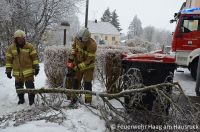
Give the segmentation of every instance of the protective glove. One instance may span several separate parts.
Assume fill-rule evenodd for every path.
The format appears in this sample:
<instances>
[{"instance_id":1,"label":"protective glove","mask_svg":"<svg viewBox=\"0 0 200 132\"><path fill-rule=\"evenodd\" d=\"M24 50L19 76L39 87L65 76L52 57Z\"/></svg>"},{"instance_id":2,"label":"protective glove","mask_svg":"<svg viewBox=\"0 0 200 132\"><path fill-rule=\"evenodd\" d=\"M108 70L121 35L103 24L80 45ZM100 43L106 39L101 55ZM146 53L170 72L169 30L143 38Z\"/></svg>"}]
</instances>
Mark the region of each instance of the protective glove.
<instances>
[{"instance_id":1,"label":"protective glove","mask_svg":"<svg viewBox=\"0 0 200 132\"><path fill-rule=\"evenodd\" d=\"M77 65L79 66L76 66L72 69L76 70L74 71L81 70L85 69L86 66L84 62L81 63Z\"/></svg>"},{"instance_id":2,"label":"protective glove","mask_svg":"<svg viewBox=\"0 0 200 132\"><path fill-rule=\"evenodd\" d=\"M73 69L75 66L72 62L68 61L66 64L67 68L69 69Z\"/></svg>"},{"instance_id":3,"label":"protective glove","mask_svg":"<svg viewBox=\"0 0 200 132\"><path fill-rule=\"evenodd\" d=\"M12 77L11 72L6 72L8 78L11 79L12 79Z\"/></svg>"},{"instance_id":4,"label":"protective glove","mask_svg":"<svg viewBox=\"0 0 200 132\"><path fill-rule=\"evenodd\" d=\"M39 69L35 69L34 75L37 76L39 73Z\"/></svg>"}]
</instances>

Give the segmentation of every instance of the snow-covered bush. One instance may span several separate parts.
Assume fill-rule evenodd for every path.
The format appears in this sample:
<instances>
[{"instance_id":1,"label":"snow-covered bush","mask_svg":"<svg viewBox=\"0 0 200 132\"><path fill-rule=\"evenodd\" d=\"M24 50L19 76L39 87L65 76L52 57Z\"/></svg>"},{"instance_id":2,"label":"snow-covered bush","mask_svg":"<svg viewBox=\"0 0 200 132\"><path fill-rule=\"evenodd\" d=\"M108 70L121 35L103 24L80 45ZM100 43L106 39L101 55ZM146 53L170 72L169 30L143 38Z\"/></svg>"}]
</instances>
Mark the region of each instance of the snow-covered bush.
<instances>
[{"instance_id":1,"label":"snow-covered bush","mask_svg":"<svg viewBox=\"0 0 200 132\"><path fill-rule=\"evenodd\" d=\"M156 45L155 44L144 40L138 37L133 37L135 38L126 41L126 45L132 47L142 48L147 50L148 52L152 51L156 49Z\"/></svg>"},{"instance_id":2,"label":"snow-covered bush","mask_svg":"<svg viewBox=\"0 0 200 132\"><path fill-rule=\"evenodd\" d=\"M6 60L5 56L7 47L3 42L0 42L0 67L5 65L5 58Z\"/></svg>"},{"instance_id":3,"label":"snow-covered bush","mask_svg":"<svg viewBox=\"0 0 200 132\"><path fill-rule=\"evenodd\" d=\"M122 75L122 69L121 65L122 59L122 53L142 53L147 51L141 48L137 48L125 46L98 46L96 56L96 66L95 71L94 78L99 80L104 84L108 91L109 92L114 92L112 91L118 92L121 90L116 88L118 87L113 85L117 79L118 77ZM44 54L44 58L45 72L48 79L48 83L50 87L57 87L62 86L63 82L64 75L65 63L67 61L70 49L63 46L50 46L45 49Z\"/></svg>"},{"instance_id":4,"label":"snow-covered bush","mask_svg":"<svg viewBox=\"0 0 200 132\"><path fill-rule=\"evenodd\" d=\"M146 52L146 50L142 48L137 47L119 46L112 46L100 45L102 46L98 46L96 61L95 77L103 84L104 84L106 88L108 93L114 93L119 92L122 90L119 83L116 83L117 79L123 74L122 69L122 54L125 53L134 53L132 54L142 53Z\"/></svg>"},{"instance_id":5,"label":"snow-covered bush","mask_svg":"<svg viewBox=\"0 0 200 132\"><path fill-rule=\"evenodd\" d=\"M129 52L127 49L118 47L119 48L115 48L114 46L99 46L97 51L96 64L96 68L95 72L96 74L96 78L102 82L105 86L107 90L107 92L112 93L115 91L116 92L120 92L120 90L116 88L118 87L113 86L113 85L119 76L121 76L122 72L121 67L121 57L122 53Z\"/></svg>"},{"instance_id":6,"label":"snow-covered bush","mask_svg":"<svg viewBox=\"0 0 200 132\"><path fill-rule=\"evenodd\" d=\"M63 46L50 46L46 48L44 52L44 67L45 73L47 77L48 81L48 85L51 87L57 87L62 85L64 76L65 64L66 61L68 57L69 53L69 49Z\"/></svg>"}]
</instances>

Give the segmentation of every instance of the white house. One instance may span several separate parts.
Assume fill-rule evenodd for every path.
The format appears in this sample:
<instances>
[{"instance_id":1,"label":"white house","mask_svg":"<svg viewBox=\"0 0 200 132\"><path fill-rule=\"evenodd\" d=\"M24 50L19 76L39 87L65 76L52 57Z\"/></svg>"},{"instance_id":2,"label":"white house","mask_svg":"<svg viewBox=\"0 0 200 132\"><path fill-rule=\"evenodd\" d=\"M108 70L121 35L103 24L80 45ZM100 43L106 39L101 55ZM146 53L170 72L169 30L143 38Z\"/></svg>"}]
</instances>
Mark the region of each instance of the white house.
<instances>
[{"instance_id":1,"label":"white house","mask_svg":"<svg viewBox=\"0 0 200 132\"><path fill-rule=\"evenodd\" d=\"M91 33L91 37L95 40L96 40L97 44L102 44L115 45L119 45L120 43L120 33L111 23L107 22L97 22L96 20L94 21L89 21L88 24L88 28Z\"/></svg>"}]
</instances>

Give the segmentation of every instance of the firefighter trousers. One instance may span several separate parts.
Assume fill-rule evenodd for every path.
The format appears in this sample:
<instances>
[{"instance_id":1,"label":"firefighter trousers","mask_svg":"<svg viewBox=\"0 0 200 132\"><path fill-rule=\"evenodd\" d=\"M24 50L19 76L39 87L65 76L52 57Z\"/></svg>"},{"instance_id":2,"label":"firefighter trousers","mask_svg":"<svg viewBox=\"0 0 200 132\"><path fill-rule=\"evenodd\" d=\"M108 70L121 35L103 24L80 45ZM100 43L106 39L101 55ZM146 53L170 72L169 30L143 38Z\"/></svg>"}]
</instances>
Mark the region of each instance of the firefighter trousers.
<instances>
[{"instance_id":1,"label":"firefighter trousers","mask_svg":"<svg viewBox=\"0 0 200 132\"><path fill-rule=\"evenodd\" d=\"M23 89L24 87L24 83L26 87L26 88L30 89L34 89L35 88L34 83L34 79L32 75L31 77L25 78L15 78L15 85L16 89ZM35 94L30 94L32 93L28 94L29 104L30 105L32 105L34 102ZM24 102L24 95L25 94L22 93L18 94L19 101L18 104L23 104Z\"/></svg>"},{"instance_id":2,"label":"firefighter trousers","mask_svg":"<svg viewBox=\"0 0 200 132\"><path fill-rule=\"evenodd\" d=\"M81 87L81 83L83 78L84 86L84 90L87 90L92 91L92 85L91 81L93 80L93 75L94 69L87 69L89 70L80 71L76 72L76 74L72 81L72 88L75 89L80 89ZM92 101L92 95L88 94L85 94L85 103L91 103ZM71 96L71 100L74 102L76 102L78 97L78 95L76 94L72 94Z\"/></svg>"}]
</instances>

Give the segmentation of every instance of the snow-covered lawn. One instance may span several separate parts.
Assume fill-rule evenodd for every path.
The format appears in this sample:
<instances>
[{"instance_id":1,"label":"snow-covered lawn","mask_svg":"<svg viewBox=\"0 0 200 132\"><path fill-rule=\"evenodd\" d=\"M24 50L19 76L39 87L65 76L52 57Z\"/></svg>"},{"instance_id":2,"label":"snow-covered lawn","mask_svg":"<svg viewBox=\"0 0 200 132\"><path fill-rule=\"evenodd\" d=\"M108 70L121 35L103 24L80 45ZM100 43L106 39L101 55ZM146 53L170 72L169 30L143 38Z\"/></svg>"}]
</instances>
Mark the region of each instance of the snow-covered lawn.
<instances>
[{"instance_id":1,"label":"snow-covered lawn","mask_svg":"<svg viewBox=\"0 0 200 132\"><path fill-rule=\"evenodd\" d=\"M26 131L33 132L58 132L56 131L63 132L72 132L70 131L79 132L100 132L105 131L105 122L98 117L93 114L84 106L81 106L77 109L72 109L64 111L66 116L67 120L65 121L60 125L53 123L47 123L43 120L41 121L37 121L27 122L26 124L16 127L9 127L5 129L0 129L1 132L28 132ZM33 108L28 105L28 97L26 94L25 97L26 103L22 105L17 105L18 100L14 84L14 78L11 79L11 80L7 78L5 72L5 68L1 66L0 71L0 116L24 109L29 109ZM46 76L44 72L44 65L40 63L40 71L39 75L35 78L35 87L40 88L45 86L46 78ZM99 84L95 84L97 85L94 87L95 91L101 91ZM97 101L94 97L94 104Z\"/></svg>"},{"instance_id":2,"label":"snow-covered lawn","mask_svg":"<svg viewBox=\"0 0 200 132\"><path fill-rule=\"evenodd\" d=\"M16 127L9 127L5 129L0 129L1 132L28 132L26 131L33 132L46 132L44 131L53 132L57 131L62 132L74 131L77 132L100 132L105 131L105 122L98 117L91 113L86 107L82 106L81 105L78 109L74 109L66 110L65 113L67 117L67 119L71 119L65 121L60 125L53 123L47 123L43 120L41 121L37 121L27 122L26 124ZM0 67L0 72L0 116L13 112L18 111L24 109L31 109L28 104L28 99L27 95L25 96L26 102L25 104L21 105L17 105L18 98L17 97L15 90L14 83L14 79L9 80L6 76L4 67ZM184 90L187 95L195 95L195 82L191 77L189 71L186 69L181 69L185 71L183 72L175 72L175 76L174 81L178 81L180 83ZM40 69L40 74L36 77L35 81L35 85L38 89L45 86L46 77L44 71L44 65L40 63L41 71ZM96 83L95 84L93 88L94 91L102 91L100 84ZM93 103L97 103L98 99L94 98Z\"/></svg>"},{"instance_id":3,"label":"snow-covered lawn","mask_svg":"<svg viewBox=\"0 0 200 132\"><path fill-rule=\"evenodd\" d=\"M6 113L13 112L17 110L20 110L25 108L23 107L28 107L28 97L29 96L25 95L26 103L23 105L17 105L18 98L16 94L15 86L15 82L14 78L10 79L8 79L5 73L5 69L6 68L2 67L0 69L0 102L0 115L2 115ZM40 66L41 67L40 72L40 73L35 79L35 86L38 88L44 87L45 85L46 77L44 71L44 67L42 63Z\"/></svg>"}]
</instances>

